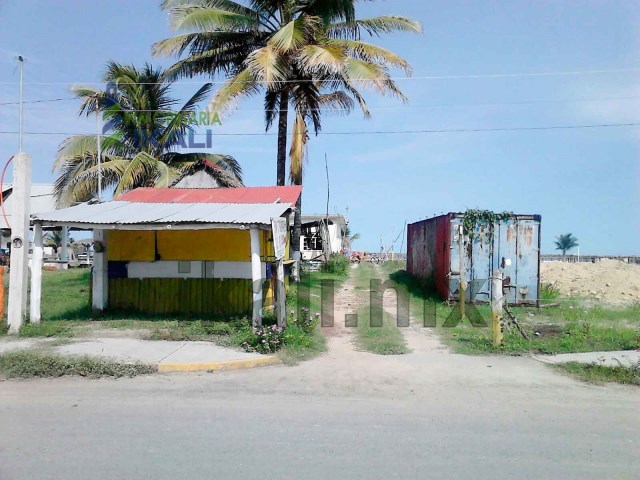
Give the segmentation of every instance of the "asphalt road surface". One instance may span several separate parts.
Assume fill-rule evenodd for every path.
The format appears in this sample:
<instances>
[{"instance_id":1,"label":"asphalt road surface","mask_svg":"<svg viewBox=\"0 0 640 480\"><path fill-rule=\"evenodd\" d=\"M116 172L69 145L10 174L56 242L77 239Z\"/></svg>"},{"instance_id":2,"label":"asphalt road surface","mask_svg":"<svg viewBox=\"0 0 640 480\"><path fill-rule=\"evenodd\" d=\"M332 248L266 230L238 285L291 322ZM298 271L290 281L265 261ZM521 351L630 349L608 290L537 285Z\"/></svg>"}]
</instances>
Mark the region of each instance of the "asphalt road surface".
<instances>
[{"instance_id":1,"label":"asphalt road surface","mask_svg":"<svg viewBox=\"0 0 640 480\"><path fill-rule=\"evenodd\" d=\"M275 366L237 372L157 375L120 380L90 380L75 378L0 382L0 480L174 479L422 479L426 478L515 479L639 478L640 396L636 387L586 385L558 374L533 359L513 357L476 357L451 354L433 337L417 329L405 332L412 354L384 357L354 351L347 333L331 336L329 354L295 367Z\"/></svg>"}]
</instances>

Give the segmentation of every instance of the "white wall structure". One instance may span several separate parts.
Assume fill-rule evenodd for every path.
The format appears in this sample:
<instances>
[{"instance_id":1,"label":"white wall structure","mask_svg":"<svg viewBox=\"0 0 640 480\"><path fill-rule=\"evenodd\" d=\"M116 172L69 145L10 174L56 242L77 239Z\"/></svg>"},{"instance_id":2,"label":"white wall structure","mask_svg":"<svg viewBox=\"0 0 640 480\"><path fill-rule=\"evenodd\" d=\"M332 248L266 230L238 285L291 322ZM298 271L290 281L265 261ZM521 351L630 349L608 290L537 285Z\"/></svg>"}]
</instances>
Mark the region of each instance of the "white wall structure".
<instances>
[{"instance_id":1,"label":"white wall structure","mask_svg":"<svg viewBox=\"0 0 640 480\"><path fill-rule=\"evenodd\" d=\"M11 259L8 311L7 318L10 334L17 334L22 326L26 313L27 297L30 208L31 156L21 152L15 155L13 161L13 173L14 179L12 196L13 200L11 215Z\"/></svg>"},{"instance_id":2,"label":"white wall structure","mask_svg":"<svg viewBox=\"0 0 640 480\"><path fill-rule=\"evenodd\" d=\"M33 252L31 262L31 279L30 302L30 323L35 324L39 324L41 320L41 304L42 272L44 253L44 246L43 233L41 224L37 223L34 226Z\"/></svg>"},{"instance_id":3,"label":"white wall structure","mask_svg":"<svg viewBox=\"0 0 640 480\"><path fill-rule=\"evenodd\" d=\"M103 247L101 252L95 251L93 264L92 279L92 309L101 311L107 308L108 302L108 273L107 248L105 231L97 229L93 231L94 247L94 251L97 243Z\"/></svg>"},{"instance_id":4,"label":"white wall structure","mask_svg":"<svg viewBox=\"0 0 640 480\"><path fill-rule=\"evenodd\" d=\"M207 278L226 279L252 279L252 262L225 261L163 261L149 262L131 261L127 263L127 277L140 279L147 278ZM262 262L261 267L262 278L266 278L266 263Z\"/></svg>"},{"instance_id":5,"label":"white wall structure","mask_svg":"<svg viewBox=\"0 0 640 480\"><path fill-rule=\"evenodd\" d=\"M262 324L262 303L263 299L262 278L262 264L260 254L261 249L260 230L256 228L251 228L250 231L251 257L253 294L253 311L252 320L254 329Z\"/></svg>"}]
</instances>

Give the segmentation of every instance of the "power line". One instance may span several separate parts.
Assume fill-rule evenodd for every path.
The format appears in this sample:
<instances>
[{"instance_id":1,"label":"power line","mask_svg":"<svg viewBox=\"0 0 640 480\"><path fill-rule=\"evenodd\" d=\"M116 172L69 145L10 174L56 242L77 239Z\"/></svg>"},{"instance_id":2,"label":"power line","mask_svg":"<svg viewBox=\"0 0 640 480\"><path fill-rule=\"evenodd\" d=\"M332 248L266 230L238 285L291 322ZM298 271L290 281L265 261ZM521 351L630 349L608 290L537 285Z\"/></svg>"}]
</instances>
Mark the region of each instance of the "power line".
<instances>
[{"instance_id":1,"label":"power line","mask_svg":"<svg viewBox=\"0 0 640 480\"><path fill-rule=\"evenodd\" d=\"M455 103L439 103L420 105L408 105L368 106L368 110L400 110L451 107L503 106L508 105L526 105L545 104L568 103L593 102L603 102L640 99L640 95L634 96L609 97L591 98L557 99L543 100L528 100L508 102ZM76 97L71 97L67 98L60 98L25 101L24 104L32 104L76 100L81 100ZM145 109L123 109L122 112L154 112L178 114L180 112L173 110ZM234 112L251 111L270 111L279 112L279 109L247 108L238 108L233 110ZM342 112L346 111L345 109L333 108L321 108L317 111L338 111ZM18 105L20 102L3 102L0 106L13 105Z\"/></svg>"},{"instance_id":2,"label":"power line","mask_svg":"<svg viewBox=\"0 0 640 480\"><path fill-rule=\"evenodd\" d=\"M370 135L439 134L444 133L467 133L490 132L515 131L534 131L584 129L640 126L640 122L634 123L620 123L598 124L546 126L505 127L485 128L436 129L412 130L389 130L367 131L325 132L319 132L318 135L331 136ZM49 135L72 136L95 136L91 133L51 132L24 132L25 135ZM277 136L277 133L269 132L263 133L249 132L245 133L237 132L229 133L217 133L213 136ZM5 135L18 134L18 131L0 131L0 133ZM193 133L194 136L201 136L210 135L210 133ZM105 137L109 135L101 135Z\"/></svg>"},{"instance_id":3,"label":"power line","mask_svg":"<svg viewBox=\"0 0 640 480\"><path fill-rule=\"evenodd\" d=\"M640 67L634 67L632 68L606 69L592 70L560 71L509 73L479 74L443 75L427 75L411 77L390 77L389 79L394 81L429 80L468 79L497 78L534 77L591 75L597 74L620 73L640 72ZM334 80L310 80L252 80L247 83L271 84L312 82L313 83L330 83ZM27 85L100 85L108 82L31 82L25 84ZM204 83L219 84L223 84L227 81L201 81L180 80L170 83L175 84L200 84ZM123 82L123 84L140 85L154 85L167 83L169 82ZM369 82L372 80L365 78L351 78L351 82ZM10 85L17 84L17 82L0 82L0 84Z\"/></svg>"},{"instance_id":4,"label":"power line","mask_svg":"<svg viewBox=\"0 0 640 480\"><path fill-rule=\"evenodd\" d=\"M76 97L68 97L66 98L61 98L45 99L28 101L24 101L23 104L30 104L47 103L65 101L74 100L78 100L78 98ZM19 105L20 102L1 102L0 106L13 105Z\"/></svg>"}]
</instances>

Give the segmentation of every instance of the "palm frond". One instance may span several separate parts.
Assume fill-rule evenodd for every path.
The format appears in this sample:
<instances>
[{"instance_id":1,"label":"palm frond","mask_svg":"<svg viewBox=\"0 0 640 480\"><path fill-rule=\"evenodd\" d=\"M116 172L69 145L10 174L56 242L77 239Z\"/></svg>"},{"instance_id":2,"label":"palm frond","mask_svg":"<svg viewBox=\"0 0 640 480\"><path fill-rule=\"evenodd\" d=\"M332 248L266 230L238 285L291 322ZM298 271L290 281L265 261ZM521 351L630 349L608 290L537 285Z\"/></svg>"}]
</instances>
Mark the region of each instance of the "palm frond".
<instances>
[{"instance_id":1,"label":"palm frond","mask_svg":"<svg viewBox=\"0 0 640 480\"><path fill-rule=\"evenodd\" d=\"M252 78L259 82L267 82L266 88L271 89L277 88L275 83L286 79L286 65L283 57L278 54L273 47L268 45L252 52L247 58L245 62L246 67Z\"/></svg>"},{"instance_id":2,"label":"palm frond","mask_svg":"<svg viewBox=\"0 0 640 480\"><path fill-rule=\"evenodd\" d=\"M380 36L386 33L399 32L422 33L422 27L421 23L406 17L398 16L381 16L376 18L362 19L335 23L327 27L327 36L334 38L342 38L359 40L364 32L368 33L371 36Z\"/></svg>"},{"instance_id":3,"label":"palm frond","mask_svg":"<svg viewBox=\"0 0 640 480\"><path fill-rule=\"evenodd\" d=\"M237 103L238 99L243 96L249 96L258 92L259 88L248 69L244 69L236 75L225 82L218 90L208 106L209 112L225 112L233 109Z\"/></svg>"}]
</instances>

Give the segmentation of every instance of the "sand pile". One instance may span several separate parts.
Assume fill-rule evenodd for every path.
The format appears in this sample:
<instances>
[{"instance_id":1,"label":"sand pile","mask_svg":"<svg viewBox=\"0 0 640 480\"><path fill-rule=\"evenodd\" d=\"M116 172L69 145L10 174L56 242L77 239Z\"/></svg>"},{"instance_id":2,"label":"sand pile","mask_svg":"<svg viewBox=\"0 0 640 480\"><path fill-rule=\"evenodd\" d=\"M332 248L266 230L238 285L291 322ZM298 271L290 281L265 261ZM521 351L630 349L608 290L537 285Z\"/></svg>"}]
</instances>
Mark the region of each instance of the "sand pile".
<instances>
[{"instance_id":1,"label":"sand pile","mask_svg":"<svg viewBox=\"0 0 640 480\"><path fill-rule=\"evenodd\" d=\"M563 296L580 296L610 305L626 305L634 303L640 303L640 265L629 264L616 260L603 260L596 263L577 263L545 262L541 263L541 283L553 283Z\"/></svg>"}]
</instances>

